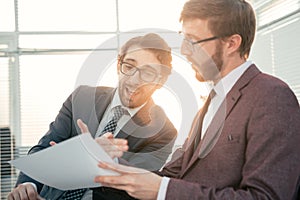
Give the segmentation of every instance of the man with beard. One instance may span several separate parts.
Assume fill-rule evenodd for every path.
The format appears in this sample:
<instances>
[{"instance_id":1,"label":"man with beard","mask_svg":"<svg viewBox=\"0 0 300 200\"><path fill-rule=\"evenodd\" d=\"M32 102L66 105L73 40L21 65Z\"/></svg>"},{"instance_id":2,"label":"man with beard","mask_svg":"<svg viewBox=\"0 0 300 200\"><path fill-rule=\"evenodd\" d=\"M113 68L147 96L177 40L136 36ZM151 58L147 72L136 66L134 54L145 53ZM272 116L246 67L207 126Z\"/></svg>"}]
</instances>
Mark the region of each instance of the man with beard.
<instances>
[{"instance_id":1,"label":"man with beard","mask_svg":"<svg viewBox=\"0 0 300 200\"><path fill-rule=\"evenodd\" d=\"M49 131L40 139L39 144L30 149L29 154L37 152L48 147L53 144L58 143L78 135L85 122L89 128L91 135L96 138L103 135L113 141L113 137L127 139L129 150L123 154L122 158L130 164L139 167L152 171L160 169L163 165L172 151L172 148L175 141L177 132L173 125L159 106L157 106L151 98L151 95L165 83L171 71L171 49L163 39L156 34L150 33L143 36L133 38L124 44L119 53L117 66L118 70L119 82L117 88L82 86L78 87L69 97L64 103L55 121L51 123ZM8 195L8 199L41 199L41 197L48 199L70 199L74 200L79 199L90 199L95 198L94 195L101 196L101 199L125 199L130 198L126 192L110 188L103 187L95 189L82 189L71 191L63 191L42 184L32 179L21 172L18 178L17 187ZM95 140L101 144L101 137ZM83 120L78 125L76 123L79 119Z\"/></svg>"},{"instance_id":2,"label":"man with beard","mask_svg":"<svg viewBox=\"0 0 300 200\"><path fill-rule=\"evenodd\" d=\"M99 163L99 167L119 172L120 176L95 176L95 181L107 186L124 190L134 197L144 199L190 199L250 199L279 199L284 200L297 199L297 188L299 188L300 160L300 111L297 99L287 84L275 77L262 73L255 64L248 60L249 53L255 36L256 22L254 11L250 4L243 0L189 0L185 5L181 14L182 32L185 38L182 44L182 52L192 64L193 68L196 72L196 78L200 81L213 81L213 87L206 103L196 116L189 135L182 148L177 150L174 154L171 161L160 171L156 173L151 173L144 170L117 164Z\"/></svg>"}]
</instances>

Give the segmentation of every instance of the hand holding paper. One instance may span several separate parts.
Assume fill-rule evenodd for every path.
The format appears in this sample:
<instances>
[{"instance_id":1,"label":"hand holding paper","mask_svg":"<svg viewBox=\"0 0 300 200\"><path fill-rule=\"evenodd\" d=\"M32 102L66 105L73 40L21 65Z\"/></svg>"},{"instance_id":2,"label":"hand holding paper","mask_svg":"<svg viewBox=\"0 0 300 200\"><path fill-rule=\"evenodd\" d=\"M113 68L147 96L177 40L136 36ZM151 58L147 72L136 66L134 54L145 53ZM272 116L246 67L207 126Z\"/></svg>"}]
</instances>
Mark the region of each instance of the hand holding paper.
<instances>
[{"instance_id":1,"label":"hand holding paper","mask_svg":"<svg viewBox=\"0 0 300 200\"><path fill-rule=\"evenodd\" d=\"M110 155L111 158L120 157L124 154L122 153L128 150L127 140L123 139L114 138L112 133L108 132L103 135L102 136L95 139L98 144L103 148L106 153ZM78 119L77 122L82 134L90 133L88 128L86 124L80 119ZM52 146L56 144L54 141L51 141L50 144Z\"/></svg>"},{"instance_id":2,"label":"hand holding paper","mask_svg":"<svg viewBox=\"0 0 300 200\"><path fill-rule=\"evenodd\" d=\"M112 133L108 132L103 135L102 136L95 139L98 144L105 150L105 152L109 154L111 158L120 157L123 155L123 152L128 150L127 140L123 139L114 138ZM81 130L81 133L85 134L86 133L90 133L86 124L81 121L83 120L79 119L78 118L77 123L78 125Z\"/></svg>"},{"instance_id":3,"label":"hand holding paper","mask_svg":"<svg viewBox=\"0 0 300 200\"><path fill-rule=\"evenodd\" d=\"M36 153L11 161L11 164L32 178L44 184L63 190L68 190L82 188L98 187L99 183L94 183L94 177L101 175L117 175L118 173L109 170L98 168L97 165L100 161L104 162L113 163L112 157L119 155L120 149L126 149L127 142L124 148L124 140L117 140L108 135L106 139L95 141L88 133L77 136ZM83 132L89 132L86 126L81 120L77 122ZM120 144L120 148L111 148L109 144ZM106 143L105 150L98 144ZM106 151L115 153L107 154Z\"/></svg>"},{"instance_id":4,"label":"hand holding paper","mask_svg":"<svg viewBox=\"0 0 300 200\"><path fill-rule=\"evenodd\" d=\"M156 174L146 170L138 168L127 166L122 165L114 163L107 163L101 162L98 166L103 169L110 170L114 171L120 175L114 176L99 176L95 177L95 182L99 182L104 186L110 187L126 191L129 195L134 197L138 199L157 199L159 189L162 179L162 177Z\"/></svg>"}]
</instances>

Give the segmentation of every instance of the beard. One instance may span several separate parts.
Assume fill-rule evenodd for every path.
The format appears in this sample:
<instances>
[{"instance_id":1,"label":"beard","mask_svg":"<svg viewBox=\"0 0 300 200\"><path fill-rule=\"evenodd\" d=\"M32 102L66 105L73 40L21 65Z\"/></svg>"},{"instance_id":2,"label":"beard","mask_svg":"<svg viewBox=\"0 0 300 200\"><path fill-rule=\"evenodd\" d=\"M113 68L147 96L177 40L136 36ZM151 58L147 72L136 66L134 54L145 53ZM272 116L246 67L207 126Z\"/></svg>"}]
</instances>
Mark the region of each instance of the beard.
<instances>
[{"instance_id":1,"label":"beard","mask_svg":"<svg viewBox=\"0 0 300 200\"><path fill-rule=\"evenodd\" d=\"M195 52L187 57L188 60L192 62L192 66L196 73L196 77L200 82L213 81L215 82L222 78L220 73L223 67L223 63L224 63L222 58L223 54L222 45L219 43L217 43L215 52L211 57L201 48L203 47L198 46L195 48Z\"/></svg>"}]
</instances>

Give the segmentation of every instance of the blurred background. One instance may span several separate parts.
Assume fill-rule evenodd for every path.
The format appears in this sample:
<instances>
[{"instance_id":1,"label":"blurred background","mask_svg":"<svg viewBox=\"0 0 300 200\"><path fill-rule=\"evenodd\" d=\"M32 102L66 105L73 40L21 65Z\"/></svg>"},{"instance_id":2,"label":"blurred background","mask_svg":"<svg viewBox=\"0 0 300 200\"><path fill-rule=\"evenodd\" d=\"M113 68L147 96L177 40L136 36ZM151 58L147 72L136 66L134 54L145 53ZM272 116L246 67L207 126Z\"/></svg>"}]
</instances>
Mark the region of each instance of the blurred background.
<instances>
[{"instance_id":1,"label":"blurred background","mask_svg":"<svg viewBox=\"0 0 300 200\"><path fill-rule=\"evenodd\" d=\"M37 143L39 138L46 133L50 122L54 120L62 104L71 92L80 84L89 84L89 82L80 82L80 72L87 63L92 52L98 52L99 56L99 67L104 68L104 73L94 85L116 86L117 78L115 57L108 65L102 66L102 59L108 59L110 55L116 55L125 38L136 35L142 35L153 30L167 40L173 50L173 71L183 77L188 86L196 97L192 102L198 108L202 106L202 100L207 94L206 85L198 83L194 77L194 72L179 52L181 42L177 34L181 27L179 16L185 0L75 0L0 0L0 142L1 174L0 195L3 200L15 184L17 171L9 165L7 161L24 155L31 146ZM300 0L251 0L257 15L257 33L250 59L254 61L262 71L272 74L287 82L300 100L300 20ZM180 146L184 141L197 108L188 117L184 113L183 101L172 89L166 87L159 90L154 96L154 100L163 107L169 117L179 131L176 146Z\"/></svg>"}]
</instances>

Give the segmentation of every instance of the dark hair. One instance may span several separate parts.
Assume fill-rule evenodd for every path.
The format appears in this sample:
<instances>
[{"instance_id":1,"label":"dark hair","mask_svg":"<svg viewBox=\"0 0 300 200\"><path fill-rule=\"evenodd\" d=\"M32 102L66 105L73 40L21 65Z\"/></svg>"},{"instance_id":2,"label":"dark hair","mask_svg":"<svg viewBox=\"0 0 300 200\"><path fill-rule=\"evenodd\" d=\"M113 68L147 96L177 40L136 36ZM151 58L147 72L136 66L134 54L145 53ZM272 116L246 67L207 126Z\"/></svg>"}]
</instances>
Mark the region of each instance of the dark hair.
<instances>
[{"instance_id":1,"label":"dark hair","mask_svg":"<svg viewBox=\"0 0 300 200\"><path fill-rule=\"evenodd\" d=\"M171 49L165 41L159 35L152 33L150 33L143 36L141 36L135 37L127 41L121 48L118 57L118 62L122 61L122 60L128 52L128 49L133 46L136 47L134 50L143 49L145 49L153 53L161 63L162 64L171 68L172 67L171 62L172 62Z\"/></svg>"},{"instance_id":2,"label":"dark hair","mask_svg":"<svg viewBox=\"0 0 300 200\"><path fill-rule=\"evenodd\" d=\"M223 37L230 36L234 34L240 35L242 39L241 45L239 49L240 55L242 57L248 57L251 49L251 46L254 40L256 27L256 20L254 11L251 5L247 1L243 0L190 0L186 2L181 13L180 20L181 21L194 18L198 18L202 20L208 20L208 25L210 30L214 35Z\"/></svg>"}]
</instances>

